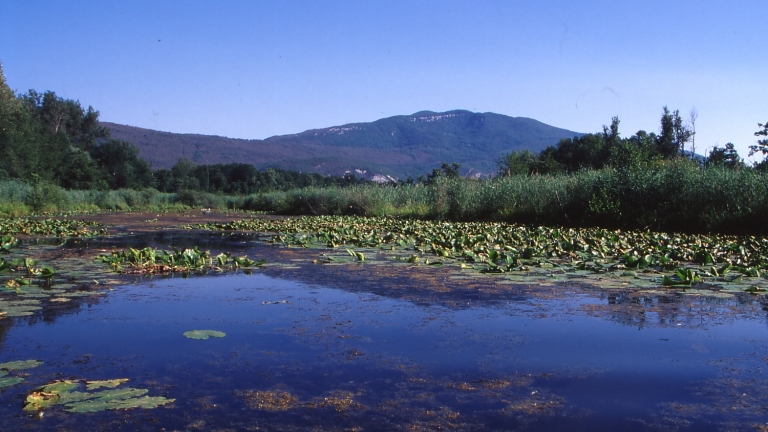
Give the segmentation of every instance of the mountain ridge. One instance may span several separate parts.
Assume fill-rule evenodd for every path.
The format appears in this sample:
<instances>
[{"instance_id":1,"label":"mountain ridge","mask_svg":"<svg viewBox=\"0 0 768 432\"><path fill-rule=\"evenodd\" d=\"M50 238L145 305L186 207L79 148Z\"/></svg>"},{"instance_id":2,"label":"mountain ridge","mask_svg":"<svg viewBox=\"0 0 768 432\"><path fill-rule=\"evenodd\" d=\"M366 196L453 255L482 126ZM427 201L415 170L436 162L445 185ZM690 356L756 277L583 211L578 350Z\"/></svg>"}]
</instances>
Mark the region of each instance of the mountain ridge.
<instances>
[{"instance_id":1,"label":"mountain ridge","mask_svg":"<svg viewBox=\"0 0 768 432\"><path fill-rule=\"evenodd\" d=\"M129 141L138 147L140 156L148 160L156 168L169 168L182 156L200 164L241 162L252 164L260 169L270 167L332 175L342 175L346 172L365 171L369 177L378 174L402 178L424 174L444 163L460 162L464 173L468 170L482 175L494 173L499 156L512 151L528 149L535 153L563 139L583 134L552 126L527 117L511 117L490 112L480 113L463 110L453 110L444 112L422 111L409 115L399 115L368 122L361 122L308 130L294 134L273 136L260 140L250 140L209 135L165 132L106 122L101 123L110 129L113 138Z\"/></svg>"}]
</instances>

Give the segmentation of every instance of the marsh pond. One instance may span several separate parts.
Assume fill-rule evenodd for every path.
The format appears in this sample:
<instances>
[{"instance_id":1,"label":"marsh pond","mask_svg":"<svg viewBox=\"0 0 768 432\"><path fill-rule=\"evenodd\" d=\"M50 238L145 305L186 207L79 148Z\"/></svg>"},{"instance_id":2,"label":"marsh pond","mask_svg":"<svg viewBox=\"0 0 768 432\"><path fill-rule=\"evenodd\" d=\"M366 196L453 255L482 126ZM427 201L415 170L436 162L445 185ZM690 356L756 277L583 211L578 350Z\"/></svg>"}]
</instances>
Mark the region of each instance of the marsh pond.
<instances>
[{"instance_id":1,"label":"marsh pond","mask_svg":"<svg viewBox=\"0 0 768 432\"><path fill-rule=\"evenodd\" d=\"M500 224L460 224L360 218L283 218L261 215L198 213L180 214L119 213L0 222L4 242L0 247L0 430L288 431L293 430L385 431L477 430L568 431L768 431L768 281L762 275L766 242L759 239L520 227Z\"/></svg>"}]
</instances>

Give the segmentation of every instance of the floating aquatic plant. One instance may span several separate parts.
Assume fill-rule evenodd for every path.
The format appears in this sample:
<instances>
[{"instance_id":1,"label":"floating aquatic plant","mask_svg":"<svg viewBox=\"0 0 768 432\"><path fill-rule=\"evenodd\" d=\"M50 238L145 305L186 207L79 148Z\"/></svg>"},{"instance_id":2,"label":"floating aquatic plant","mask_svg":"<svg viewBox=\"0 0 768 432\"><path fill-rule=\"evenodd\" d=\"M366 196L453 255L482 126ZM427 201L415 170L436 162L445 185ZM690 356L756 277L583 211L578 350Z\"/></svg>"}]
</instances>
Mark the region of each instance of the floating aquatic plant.
<instances>
[{"instance_id":1,"label":"floating aquatic plant","mask_svg":"<svg viewBox=\"0 0 768 432\"><path fill-rule=\"evenodd\" d=\"M20 276L6 281L4 287L14 289L24 286L31 285L34 278L43 279L45 284L50 286L51 280L57 271L52 267L47 265L38 265L37 261L31 258L25 257L20 257L10 261L0 258L0 274L8 274L12 272L19 273L23 273Z\"/></svg>"},{"instance_id":2,"label":"floating aquatic plant","mask_svg":"<svg viewBox=\"0 0 768 432\"><path fill-rule=\"evenodd\" d=\"M63 405L65 411L82 413L103 411L114 409L123 409L140 408L151 409L176 401L160 396L146 396L149 390L128 387L122 388L116 388L129 380L125 378L121 379L98 381L67 380L59 381L37 388L26 398L25 411L38 411L58 405ZM90 391L105 387L109 389L98 391ZM76 391L85 387L86 392Z\"/></svg>"},{"instance_id":3,"label":"floating aquatic plant","mask_svg":"<svg viewBox=\"0 0 768 432\"><path fill-rule=\"evenodd\" d=\"M13 371L29 369L36 367L43 363L42 361L34 360L25 360L23 361L15 361L3 363L0 363L0 388L8 387L24 381L24 378L20 377L7 377L8 374Z\"/></svg>"},{"instance_id":4,"label":"floating aquatic plant","mask_svg":"<svg viewBox=\"0 0 768 432\"><path fill-rule=\"evenodd\" d=\"M183 333L184 336L190 339L205 340L209 338L209 337L222 338L226 336L226 333L220 331L210 330L192 330Z\"/></svg>"},{"instance_id":5,"label":"floating aquatic plant","mask_svg":"<svg viewBox=\"0 0 768 432\"><path fill-rule=\"evenodd\" d=\"M10 253L10 250L18 246L21 242L16 238L9 235L4 236L0 237L0 253Z\"/></svg>"},{"instance_id":6,"label":"floating aquatic plant","mask_svg":"<svg viewBox=\"0 0 768 432\"><path fill-rule=\"evenodd\" d=\"M0 235L13 235L17 234L38 235L52 235L58 237L89 237L106 234L106 228L100 228L99 224L92 222L62 219L38 219L17 218L13 219L0 219Z\"/></svg>"},{"instance_id":7,"label":"floating aquatic plant","mask_svg":"<svg viewBox=\"0 0 768 432\"><path fill-rule=\"evenodd\" d=\"M367 257L354 248L375 248L395 254L395 259L414 265L456 263L462 267L485 273L531 272L535 269L551 273L587 275L608 274L619 278L625 270L636 270L635 278L651 281L657 285L686 287L701 281L733 288L738 281L725 276L726 271L758 279L768 267L768 239L763 237L722 235L698 235L643 231L627 231L596 228L574 228L531 226L490 222L446 222L380 217L320 216L270 220L259 219L190 225L184 228L216 230L244 230L261 232L266 241L294 246L335 248L344 245L349 255L361 262ZM345 263L340 257L326 256L314 262L329 263ZM431 262L424 255L438 256L441 260ZM763 284L767 281L761 279L750 282Z\"/></svg>"},{"instance_id":8,"label":"floating aquatic plant","mask_svg":"<svg viewBox=\"0 0 768 432\"><path fill-rule=\"evenodd\" d=\"M126 250L114 251L109 255L100 255L99 258L102 263L109 264L114 271L119 272L153 273L182 272L210 270L217 270L221 271L239 269L249 269L253 267L262 265L267 261L261 260L257 261L251 260L246 257L235 257L228 253L222 253L212 258L209 251L202 251L198 246L181 250L174 248L170 251L156 249L148 247L143 249L130 248ZM124 264L130 265L133 269L126 271L124 268Z\"/></svg>"},{"instance_id":9,"label":"floating aquatic plant","mask_svg":"<svg viewBox=\"0 0 768 432\"><path fill-rule=\"evenodd\" d=\"M16 317L32 315L37 310L41 309L42 307L39 300L33 299L25 299L23 300L18 300L12 301L0 300L0 318L7 317Z\"/></svg>"}]
</instances>

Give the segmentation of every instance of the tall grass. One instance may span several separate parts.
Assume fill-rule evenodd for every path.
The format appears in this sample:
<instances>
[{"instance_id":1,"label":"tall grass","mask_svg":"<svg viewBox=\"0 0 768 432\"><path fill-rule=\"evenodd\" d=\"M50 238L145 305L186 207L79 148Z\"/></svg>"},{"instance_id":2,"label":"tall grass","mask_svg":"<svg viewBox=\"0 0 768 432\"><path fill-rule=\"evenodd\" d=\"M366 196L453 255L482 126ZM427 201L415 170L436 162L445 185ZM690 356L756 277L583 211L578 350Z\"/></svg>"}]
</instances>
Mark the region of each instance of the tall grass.
<instances>
[{"instance_id":1,"label":"tall grass","mask_svg":"<svg viewBox=\"0 0 768 432\"><path fill-rule=\"evenodd\" d=\"M440 178L428 186L371 186L348 188L315 188L251 195L244 199L243 208L270 211L283 214L351 214L375 216L387 215L463 221L493 221L572 226L600 226L612 228L665 230L670 231L768 234L768 174L754 169L735 170L720 168L702 169L686 162L672 162L632 171L608 169L597 171L586 170L574 174L510 176L486 181Z\"/></svg>"},{"instance_id":2,"label":"tall grass","mask_svg":"<svg viewBox=\"0 0 768 432\"><path fill-rule=\"evenodd\" d=\"M438 178L429 185L382 186L376 185L339 188L309 188L236 197L188 191L177 194L159 192L155 190L66 191L51 185L30 185L13 180L0 182L0 215L11 216L50 210L178 210L193 207L257 210L290 215L339 215L394 216L463 221L495 221L568 226L601 226L611 228L662 230L666 231L768 234L768 173L752 169L701 168L683 160L658 164L639 170L620 170L610 169L553 175L523 175L484 180Z\"/></svg>"},{"instance_id":3,"label":"tall grass","mask_svg":"<svg viewBox=\"0 0 768 432\"><path fill-rule=\"evenodd\" d=\"M234 208L242 198L234 197L225 197L201 192L163 193L153 189L137 190L126 189L114 190L65 190L57 186L45 183L32 185L15 180L0 181L0 217L15 217L33 214L73 211L98 211L102 210L123 211L147 210L152 211L169 211L189 209L193 207Z\"/></svg>"}]
</instances>

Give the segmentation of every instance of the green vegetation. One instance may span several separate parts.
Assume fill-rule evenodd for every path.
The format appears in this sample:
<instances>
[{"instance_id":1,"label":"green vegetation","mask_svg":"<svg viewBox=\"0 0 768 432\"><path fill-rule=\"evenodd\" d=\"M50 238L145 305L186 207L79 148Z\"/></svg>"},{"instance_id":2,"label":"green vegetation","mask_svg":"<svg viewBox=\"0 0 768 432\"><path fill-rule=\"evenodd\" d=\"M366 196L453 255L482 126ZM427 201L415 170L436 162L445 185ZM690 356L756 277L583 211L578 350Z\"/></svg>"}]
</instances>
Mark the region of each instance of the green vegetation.
<instances>
[{"instance_id":1,"label":"green vegetation","mask_svg":"<svg viewBox=\"0 0 768 432\"><path fill-rule=\"evenodd\" d=\"M719 290L749 292L765 289L766 281L761 275L768 269L768 240L762 237L688 234L611 230L599 228L550 228L487 222L448 222L405 220L396 218L334 217L325 216L274 220L233 221L225 224L213 223L193 225L186 228L237 231L245 230L269 233L268 241L304 247L344 248L351 261L331 252L321 254L323 258L314 262L328 264L371 263L362 252L352 248L361 248L375 254L384 253L401 263L416 265L436 265L451 264L481 272L507 274L524 278L514 280L533 282L559 275L565 277L603 274L611 278L631 277L635 285L660 286L688 286L705 281Z\"/></svg>"},{"instance_id":2,"label":"green vegetation","mask_svg":"<svg viewBox=\"0 0 768 432\"><path fill-rule=\"evenodd\" d=\"M768 268L768 239L749 236L703 235L699 234L675 235L657 232L626 231L597 228L551 228L540 226L532 227L502 223L458 223L397 219L399 218L333 217L326 216L273 220L252 220L234 221L226 224L212 223L192 225L187 228L238 231L243 230L272 233L271 242L302 246L321 244L331 248L349 246L369 248L396 247L441 257L448 257L472 263L478 262L496 265L538 257L546 259L579 259L598 258L619 261L629 268L644 268L650 266L668 267L680 262L691 262L708 265L727 264L729 269L752 274Z\"/></svg>"},{"instance_id":3,"label":"green vegetation","mask_svg":"<svg viewBox=\"0 0 768 432\"><path fill-rule=\"evenodd\" d=\"M619 170L611 168L545 175L522 175L499 177L489 180L438 178L426 185L414 185L337 188L316 188L251 195L244 199L242 208L292 215L335 215L396 216L438 220L467 221L489 221L571 227L599 226L610 228L689 232L716 232L742 234L764 234L768 229L768 172L752 169L734 170L722 167L702 169L689 160L658 161L644 170Z\"/></svg>"},{"instance_id":4,"label":"green vegetation","mask_svg":"<svg viewBox=\"0 0 768 432\"><path fill-rule=\"evenodd\" d=\"M105 209L125 210L138 207L151 208L184 207L203 204L212 207L226 207L227 199L194 192L208 192L222 194L248 194L256 191L281 190L311 186L341 186L366 182L353 176L333 177L271 169L260 172L250 165L240 164L198 166L183 158L171 169L152 170L149 163L140 157L136 146L129 142L110 138L110 131L98 123L99 112L90 107L84 109L78 101L60 98L52 91L41 93L31 90L25 94L15 95L7 85L0 64L0 215L11 216L67 210L83 211ZM175 194L172 198L157 191Z\"/></svg>"},{"instance_id":5,"label":"green vegetation","mask_svg":"<svg viewBox=\"0 0 768 432\"><path fill-rule=\"evenodd\" d=\"M190 330L192 331L187 331L182 334L189 339L206 340L210 338L210 337L221 338L225 337L227 335L223 332L212 330Z\"/></svg>"},{"instance_id":6,"label":"green vegetation","mask_svg":"<svg viewBox=\"0 0 768 432\"><path fill-rule=\"evenodd\" d=\"M600 227L614 229L644 229L673 232L766 234L768 227L768 163L746 166L731 143L714 149L706 159L695 155L695 112L686 124L678 112L663 108L658 134L639 131L627 139L620 136L618 117L599 133L574 136L534 154L528 150L511 152L498 161L498 177L484 180L460 177L459 164L444 164L425 177L379 186L352 176L331 177L271 169L260 171L245 163L199 165L182 158L170 169L151 170L130 142L109 139L109 131L98 124L98 111L81 107L78 101L61 99L51 92L15 95L8 87L0 69L0 217L10 217L64 211L135 210L178 210L192 208L240 209L294 215L343 215L386 216L455 221L485 221L571 227ZM360 144L375 149L397 142L412 142L418 135L437 137L436 120L445 121L450 131L486 136L507 121L497 116L459 111L441 114L426 112L371 123L371 130L398 126L400 136ZM58 229L53 220L38 222L53 226L36 231L13 229L13 223L23 227L37 222L13 219L0 224L0 234L33 233L93 235L100 232L76 227ZM359 124L340 135L330 129L318 132L329 146L344 147L352 135L365 132ZM751 152L768 155L766 139L759 139ZM521 136L532 135L538 124L528 122ZM758 138L768 136L768 126L759 123ZM461 161L461 146L452 145Z\"/></svg>"},{"instance_id":7,"label":"green vegetation","mask_svg":"<svg viewBox=\"0 0 768 432\"><path fill-rule=\"evenodd\" d=\"M180 251L174 247L172 251L158 250L150 247L139 250L132 248L121 251L114 251L109 255L100 255L101 262L109 265L115 272L152 273L184 272L210 270L222 271L242 269L248 270L253 267L262 265L266 262L262 260L257 261L251 260L246 257L234 257L229 253L221 253L212 258L209 251L201 251L199 247L189 248ZM131 265L131 270L126 271L123 266L125 264Z\"/></svg>"},{"instance_id":8,"label":"green vegetation","mask_svg":"<svg viewBox=\"0 0 768 432\"><path fill-rule=\"evenodd\" d=\"M11 372L20 370L24 370L36 367L43 363L42 361L32 360L26 360L24 361L16 361L0 363L0 389L12 386L24 381L24 377L6 377Z\"/></svg>"},{"instance_id":9,"label":"green vegetation","mask_svg":"<svg viewBox=\"0 0 768 432\"><path fill-rule=\"evenodd\" d=\"M0 219L0 235L4 236L21 234L34 235L49 235L59 237L90 237L96 235L101 235L106 233L106 229L102 228L98 228L98 224L84 221L61 219L41 219L13 218L11 219ZM16 239L3 237L3 247L11 241Z\"/></svg>"},{"instance_id":10,"label":"green vegetation","mask_svg":"<svg viewBox=\"0 0 768 432\"><path fill-rule=\"evenodd\" d=\"M689 123L685 123L677 110L673 112L664 106L660 122L660 134L641 130L628 138L620 138L618 117L613 118L610 126L603 126L603 131L561 140L557 145L548 147L536 155L528 151L514 152L504 155L498 163L499 175L542 174L567 172L571 173L586 169L597 170L610 167L614 169L638 171L645 170L661 161L688 158L694 160L697 165L726 167L735 169L746 167L731 142L722 148L716 146L706 159L695 154L695 122L697 114L693 111ZM752 146L751 154L762 151L760 146ZM690 152L685 148L690 142Z\"/></svg>"},{"instance_id":11,"label":"green vegetation","mask_svg":"<svg viewBox=\"0 0 768 432\"><path fill-rule=\"evenodd\" d=\"M258 192L283 191L307 187L342 187L363 184L369 184L372 182L356 177L349 173L343 177L327 176L311 173L305 173L269 168L259 172L253 165L239 163L202 165L198 166L188 159L182 158L169 170L161 169L154 172L151 185L158 190L165 192L195 191L233 195L246 195Z\"/></svg>"},{"instance_id":12,"label":"green vegetation","mask_svg":"<svg viewBox=\"0 0 768 432\"><path fill-rule=\"evenodd\" d=\"M140 408L151 409L176 401L159 396L145 396L149 390L128 387L117 389L119 385L127 381L127 379L118 379L103 381L91 381L69 380L57 381L38 388L28 396L24 407L24 411L39 411L63 404L65 411L76 413L96 412L114 409L125 409ZM111 389L98 391L91 391L105 386ZM76 390L85 386L85 392Z\"/></svg>"}]
</instances>

